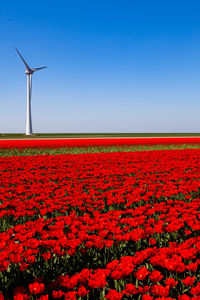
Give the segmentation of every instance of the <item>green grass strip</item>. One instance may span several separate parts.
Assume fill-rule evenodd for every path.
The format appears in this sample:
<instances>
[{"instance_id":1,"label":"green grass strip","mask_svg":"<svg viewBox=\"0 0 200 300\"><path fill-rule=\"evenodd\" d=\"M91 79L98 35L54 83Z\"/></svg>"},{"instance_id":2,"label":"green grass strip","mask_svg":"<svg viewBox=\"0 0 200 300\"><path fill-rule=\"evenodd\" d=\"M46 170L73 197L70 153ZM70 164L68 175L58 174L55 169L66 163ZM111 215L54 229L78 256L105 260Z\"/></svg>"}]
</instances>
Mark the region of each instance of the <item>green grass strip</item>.
<instances>
[{"instance_id":1,"label":"green grass strip","mask_svg":"<svg viewBox=\"0 0 200 300\"><path fill-rule=\"evenodd\" d=\"M93 153L98 153L102 152L106 153L111 152L122 152L143 151L164 150L187 149L200 149L200 145L198 144L193 145L189 144L185 144L177 145L169 144L171 145L146 145L116 146L99 146L77 147L72 147L50 148L27 148L19 149L15 148L9 149L0 148L0 156L8 157L13 156L22 156L39 155L43 155L47 154L49 155L70 154Z\"/></svg>"}]
</instances>

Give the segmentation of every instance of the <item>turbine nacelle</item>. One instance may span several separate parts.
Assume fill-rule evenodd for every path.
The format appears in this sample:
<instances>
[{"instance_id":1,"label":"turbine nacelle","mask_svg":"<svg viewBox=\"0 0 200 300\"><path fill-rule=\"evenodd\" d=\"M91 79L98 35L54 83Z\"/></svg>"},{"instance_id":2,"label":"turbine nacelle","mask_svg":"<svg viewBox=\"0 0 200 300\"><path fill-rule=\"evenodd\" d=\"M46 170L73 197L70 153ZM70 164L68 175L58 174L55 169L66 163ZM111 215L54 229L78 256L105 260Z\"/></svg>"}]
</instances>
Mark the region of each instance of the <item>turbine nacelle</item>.
<instances>
[{"instance_id":1,"label":"turbine nacelle","mask_svg":"<svg viewBox=\"0 0 200 300\"><path fill-rule=\"evenodd\" d=\"M32 70L26 70L25 73L27 75L33 74L35 72Z\"/></svg>"}]
</instances>

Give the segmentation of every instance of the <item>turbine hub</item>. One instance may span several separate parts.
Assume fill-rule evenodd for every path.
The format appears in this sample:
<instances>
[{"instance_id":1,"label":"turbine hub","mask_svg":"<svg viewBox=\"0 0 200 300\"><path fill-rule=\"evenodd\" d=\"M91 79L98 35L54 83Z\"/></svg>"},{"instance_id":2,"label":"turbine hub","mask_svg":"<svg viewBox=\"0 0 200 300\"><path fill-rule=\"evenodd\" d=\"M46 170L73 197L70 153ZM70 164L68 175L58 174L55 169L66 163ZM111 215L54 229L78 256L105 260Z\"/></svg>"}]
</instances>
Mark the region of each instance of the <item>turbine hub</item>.
<instances>
[{"instance_id":1,"label":"turbine hub","mask_svg":"<svg viewBox=\"0 0 200 300\"><path fill-rule=\"evenodd\" d=\"M25 73L27 75L33 74L33 71L31 70L26 70Z\"/></svg>"}]
</instances>

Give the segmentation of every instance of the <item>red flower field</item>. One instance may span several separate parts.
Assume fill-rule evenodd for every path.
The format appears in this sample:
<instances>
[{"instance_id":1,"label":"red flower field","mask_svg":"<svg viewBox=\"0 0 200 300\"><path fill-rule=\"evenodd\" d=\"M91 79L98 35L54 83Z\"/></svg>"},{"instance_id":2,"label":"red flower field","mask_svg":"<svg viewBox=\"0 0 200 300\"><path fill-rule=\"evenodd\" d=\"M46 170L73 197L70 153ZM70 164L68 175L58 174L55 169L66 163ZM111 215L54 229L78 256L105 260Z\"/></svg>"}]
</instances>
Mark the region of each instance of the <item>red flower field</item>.
<instances>
[{"instance_id":1,"label":"red flower field","mask_svg":"<svg viewBox=\"0 0 200 300\"><path fill-rule=\"evenodd\" d=\"M200 299L200 194L200 149L195 149L175 150L105 153L85 154L45 155L0 157L0 299L132 299L187 299Z\"/></svg>"},{"instance_id":2,"label":"red flower field","mask_svg":"<svg viewBox=\"0 0 200 300\"><path fill-rule=\"evenodd\" d=\"M91 138L87 138L79 139L81 138L69 139L46 139L14 140L0 140L0 148L16 148L39 147L49 147L53 148L58 147L79 147L96 146L127 145L146 145L146 144L150 145L163 144L167 145L172 144L200 144L200 137L170 137L172 138L160 137L152 138L146 137L148 138L95 138L97 139Z\"/></svg>"}]
</instances>

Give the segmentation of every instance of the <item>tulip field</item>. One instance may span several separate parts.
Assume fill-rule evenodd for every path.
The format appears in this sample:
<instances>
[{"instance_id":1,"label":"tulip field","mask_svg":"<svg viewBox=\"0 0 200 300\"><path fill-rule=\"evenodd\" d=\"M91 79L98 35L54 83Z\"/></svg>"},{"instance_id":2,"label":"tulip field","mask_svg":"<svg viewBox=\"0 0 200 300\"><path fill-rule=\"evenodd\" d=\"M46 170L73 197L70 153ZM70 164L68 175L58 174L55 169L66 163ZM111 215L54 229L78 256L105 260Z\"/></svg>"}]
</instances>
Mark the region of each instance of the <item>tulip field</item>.
<instances>
[{"instance_id":1,"label":"tulip field","mask_svg":"<svg viewBox=\"0 0 200 300\"><path fill-rule=\"evenodd\" d=\"M103 300L134 299L139 300L168 299L179 300L200 299L200 138L189 139L155 139L104 139L71 141L57 140L0 141L0 294L0 300L8 299L23 300L30 299ZM74 149L80 149L75 155Z\"/></svg>"}]
</instances>

